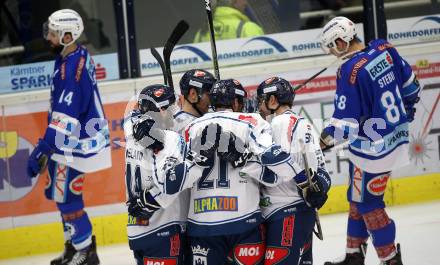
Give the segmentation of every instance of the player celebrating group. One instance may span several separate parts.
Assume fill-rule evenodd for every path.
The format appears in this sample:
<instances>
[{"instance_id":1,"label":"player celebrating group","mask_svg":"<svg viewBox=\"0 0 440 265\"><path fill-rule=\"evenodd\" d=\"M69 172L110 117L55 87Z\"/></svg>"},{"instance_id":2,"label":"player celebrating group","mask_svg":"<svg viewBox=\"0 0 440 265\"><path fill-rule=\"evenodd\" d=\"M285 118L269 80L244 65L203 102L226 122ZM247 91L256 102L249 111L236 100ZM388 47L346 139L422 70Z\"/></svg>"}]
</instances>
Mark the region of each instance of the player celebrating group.
<instances>
[{"instance_id":1,"label":"player celebrating group","mask_svg":"<svg viewBox=\"0 0 440 265\"><path fill-rule=\"evenodd\" d=\"M337 57L350 57L338 70L336 93L334 103L335 110L329 126L322 131L321 144L326 149L348 140L349 170L350 183L347 196L350 203L347 234L347 246L345 259L340 262L328 262L324 264L364 265L366 241L370 235L378 256L384 265L398 265L402 263L399 245L394 243L396 231L394 221L387 216L383 199L386 183L392 170L408 164L408 125L414 118L415 110L414 105L419 101L420 86L409 64L400 56L392 45L384 40L374 40L365 47L357 37L354 23L345 17L336 17L326 24L322 33L322 47ZM383 183L380 189L370 187L378 182Z\"/></svg>"}]
</instances>

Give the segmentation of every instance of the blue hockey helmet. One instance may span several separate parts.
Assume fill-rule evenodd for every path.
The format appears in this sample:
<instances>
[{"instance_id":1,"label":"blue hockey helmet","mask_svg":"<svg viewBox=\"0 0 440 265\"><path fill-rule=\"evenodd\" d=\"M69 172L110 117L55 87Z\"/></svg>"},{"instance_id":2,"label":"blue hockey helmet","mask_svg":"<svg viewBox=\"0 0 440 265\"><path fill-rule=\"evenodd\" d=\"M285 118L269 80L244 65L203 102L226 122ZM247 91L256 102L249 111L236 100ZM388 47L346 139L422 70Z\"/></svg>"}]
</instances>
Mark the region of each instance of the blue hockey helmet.
<instances>
[{"instance_id":1,"label":"blue hockey helmet","mask_svg":"<svg viewBox=\"0 0 440 265\"><path fill-rule=\"evenodd\" d=\"M247 94L245 90L239 81L234 79L227 79L225 80L220 80L215 83L209 93L210 101L212 106L216 108L219 107L224 107L229 108L233 106L234 99L238 99L239 103L244 104Z\"/></svg>"},{"instance_id":2,"label":"blue hockey helmet","mask_svg":"<svg viewBox=\"0 0 440 265\"><path fill-rule=\"evenodd\" d=\"M213 85L216 80L214 76L210 73L204 70L200 69L193 69L184 73L179 83L181 94L187 96L191 88L195 88L200 98L204 91L209 91Z\"/></svg>"},{"instance_id":3,"label":"blue hockey helmet","mask_svg":"<svg viewBox=\"0 0 440 265\"><path fill-rule=\"evenodd\" d=\"M271 95L274 95L280 104L286 104L292 106L295 95L293 88L290 82L280 77L272 77L267 79L260 84L257 89L257 96L259 102L263 101L267 101Z\"/></svg>"},{"instance_id":4,"label":"blue hockey helmet","mask_svg":"<svg viewBox=\"0 0 440 265\"><path fill-rule=\"evenodd\" d=\"M166 85L160 84L154 84L156 85L151 85L144 88L140 93L138 97L138 103L140 112L143 114L150 111L153 112L158 112L167 108L175 103L176 99L174 92L172 88Z\"/></svg>"}]
</instances>

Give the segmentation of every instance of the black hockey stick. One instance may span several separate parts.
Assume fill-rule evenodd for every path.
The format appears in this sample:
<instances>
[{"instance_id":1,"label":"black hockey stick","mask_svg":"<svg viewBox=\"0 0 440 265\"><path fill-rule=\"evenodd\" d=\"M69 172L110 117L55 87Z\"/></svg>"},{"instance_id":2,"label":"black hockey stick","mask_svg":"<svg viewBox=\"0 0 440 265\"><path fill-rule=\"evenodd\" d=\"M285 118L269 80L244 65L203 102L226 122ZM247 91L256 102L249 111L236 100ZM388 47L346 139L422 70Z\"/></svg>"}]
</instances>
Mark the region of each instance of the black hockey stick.
<instances>
[{"instance_id":1,"label":"black hockey stick","mask_svg":"<svg viewBox=\"0 0 440 265\"><path fill-rule=\"evenodd\" d=\"M215 35L213 23L213 18L211 6L211 0L205 0L205 7L206 9L208 22L210 34L210 39L211 45L212 57L214 69L215 76L217 80L220 80L220 75L218 61L217 55L217 51L215 39Z\"/></svg>"},{"instance_id":2,"label":"black hockey stick","mask_svg":"<svg viewBox=\"0 0 440 265\"><path fill-rule=\"evenodd\" d=\"M175 46L186 32L189 28L189 26L187 22L183 20L181 20L174 29L167 41L164 47L163 52L164 61L166 73L166 76L168 80L168 85L172 88L174 88L173 84L171 67L170 62L170 60L171 54Z\"/></svg>"},{"instance_id":3,"label":"black hockey stick","mask_svg":"<svg viewBox=\"0 0 440 265\"><path fill-rule=\"evenodd\" d=\"M159 64L161 68L164 80L164 84L167 85L168 85L168 79L167 77L165 65L163 60L161 56L158 52L154 47L151 47L150 49L151 53L155 59L156 59Z\"/></svg>"},{"instance_id":4,"label":"black hockey stick","mask_svg":"<svg viewBox=\"0 0 440 265\"><path fill-rule=\"evenodd\" d=\"M150 48L151 53L156 60L159 64L162 70L165 85L169 85L172 88L174 88L173 84L171 67L170 64L170 60L171 54L175 46L181 38L186 32L188 30L189 26L187 22L182 19L176 26L167 41L164 46L163 53L163 59L157 50L153 47Z\"/></svg>"},{"instance_id":5,"label":"black hockey stick","mask_svg":"<svg viewBox=\"0 0 440 265\"><path fill-rule=\"evenodd\" d=\"M336 59L324 68L319 71L306 80L302 83L298 85L293 88L293 92L297 91L298 90L307 84L325 71L330 67L341 60L342 61L350 58L354 53L358 52L359 51L355 51L348 53L341 57Z\"/></svg>"},{"instance_id":6,"label":"black hockey stick","mask_svg":"<svg viewBox=\"0 0 440 265\"><path fill-rule=\"evenodd\" d=\"M319 191L319 189L316 184L315 185L312 181L312 177L310 172L310 168L308 162L306 151L306 148L303 139L300 139L299 142L301 149L301 154L303 159L305 172L308 180L308 184L309 188L310 189L314 191ZM323 240L323 234L318 211L315 207L315 222L317 231L314 228L313 232L317 237L318 239Z\"/></svg>"}]
</instances>

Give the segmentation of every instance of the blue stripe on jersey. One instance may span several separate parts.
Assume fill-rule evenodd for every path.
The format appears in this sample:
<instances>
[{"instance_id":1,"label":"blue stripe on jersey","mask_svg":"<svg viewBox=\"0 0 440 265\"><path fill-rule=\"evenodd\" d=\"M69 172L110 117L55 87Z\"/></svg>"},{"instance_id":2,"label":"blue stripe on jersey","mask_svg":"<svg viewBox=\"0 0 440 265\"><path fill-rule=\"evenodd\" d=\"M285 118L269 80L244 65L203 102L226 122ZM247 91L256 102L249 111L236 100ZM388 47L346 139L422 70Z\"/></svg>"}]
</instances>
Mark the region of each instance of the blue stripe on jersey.
<instances>
[{"instance_id":1,"label":"blue stripe on jersey","mask_svg":"<svg viewBox=\"0 0 440 265\"><path fill-rule=\"evenodd\" d=\"M160 183L158 184L163 185L164 183L160 181L159 182L159 178L157 172L157 166L156 159L156 155L153 154L153 161L154 173L157 183Z\"/></svg>"},{"instance_id":2,"label":"blue stripe on jersey","mask_svg":"<svg viewBox=\"0 0 440 265\"><path fill-rule=\"evenodd\" d=\"M363 156L372 157L373 159L377 159L387 155L395 149L400 145L409 142L409 137L408 124L404 123L396 127L394 131L382 137L382 139L375 142L371 142L368 138L359 137L354 141L350 145L350 150L355 152L353 154L359 154L359 156Z\"/></svg>"}]
</instances>

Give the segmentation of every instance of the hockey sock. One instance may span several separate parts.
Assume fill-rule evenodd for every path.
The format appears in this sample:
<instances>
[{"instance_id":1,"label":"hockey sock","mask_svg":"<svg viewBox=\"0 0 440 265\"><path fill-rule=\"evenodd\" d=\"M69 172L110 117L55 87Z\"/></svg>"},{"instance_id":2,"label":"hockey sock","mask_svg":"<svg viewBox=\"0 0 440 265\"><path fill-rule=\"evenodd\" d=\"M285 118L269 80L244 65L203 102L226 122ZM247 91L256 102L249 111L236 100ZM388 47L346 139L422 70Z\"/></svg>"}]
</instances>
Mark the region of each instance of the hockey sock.
<instances>
[{"instance_id":1,"label":"hockey sock","mask_svg":"<svg viewBox=\"0 0 440 265\"><path fill-rule=\"evenodd\" d=\"M89 219L87 214L83 208L83 201L76 202L67 204L57 204L62 214L63 220L65 225L70 232L71 239L72 243L76 250L80 250L85 249L91 245L92 241L92 226Z\"/></svg>"},{"instance_id":2,"label":"hockey sock","mask_svg":"<svg viewBox=\"0 0 440 265\"><path fill-rule=\"evenodd\" d=\"M65 241L67 241L71 240L71 237L69 229L66 225L66 224L63 218L62 219L62 215L61 215L63 227L64 237Z\"/></svg>"},{"instance_id":3,"label":"hockey sock","mask_svg":"<svg viewBox=\"0 0 440 265\"><path fill-rule=\"evenodd\" d=\"M360 246L365 242L366 242L369 236L365 223L362 217L357 208L355 203L350 203L347 231L347 248L346 253L353 253L360 252Z\"/></svg>"},{"instance_id":4,"label":"hockey sock","mask_svg":"<svg viewBox=\"0 0 440 265\"><path fill-rule=\"evenodd\" d=\"M381 260L385 261L390 259L396 255L396 249L394 243L396 231L395 225L393 221L388 216L384 209L376 209L362 215L368 230L372 237L373 244L376 250L378 256Z\"/></svg>"}]
</instances>

